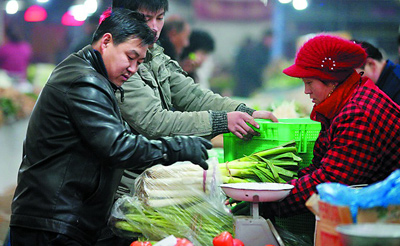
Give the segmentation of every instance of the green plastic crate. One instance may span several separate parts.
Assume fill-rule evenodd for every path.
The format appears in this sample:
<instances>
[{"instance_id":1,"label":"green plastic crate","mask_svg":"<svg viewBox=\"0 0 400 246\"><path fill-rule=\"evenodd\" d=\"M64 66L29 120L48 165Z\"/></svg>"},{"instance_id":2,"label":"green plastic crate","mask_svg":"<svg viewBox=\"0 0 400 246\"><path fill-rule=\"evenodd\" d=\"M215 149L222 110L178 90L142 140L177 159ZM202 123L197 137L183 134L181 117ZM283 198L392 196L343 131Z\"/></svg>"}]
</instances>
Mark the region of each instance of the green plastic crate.
<instances>
[{"instance_id":1,"label":"green plastic crate","mask_svg":"<svg viewBox=\"0 0 400 246\"><path fill-rule=\"evenodd\" d=\"M224 149L224 162L240 158L244 156L249 155L255 152L281 145L290 141L295 140L298 154L303 160L300 164L299 169L307 166L311 163L313 156L313 150L315 142L321 129L321 124L310 119L306 118L297 118L293 119L279 119L279 123L270 122L270 120L256 119L256 122L260 124L260 128L256 130L260 132L260 136L254 137L248 141L240 139L230 132L223 135Z\"/></svg>"}]
</instances>

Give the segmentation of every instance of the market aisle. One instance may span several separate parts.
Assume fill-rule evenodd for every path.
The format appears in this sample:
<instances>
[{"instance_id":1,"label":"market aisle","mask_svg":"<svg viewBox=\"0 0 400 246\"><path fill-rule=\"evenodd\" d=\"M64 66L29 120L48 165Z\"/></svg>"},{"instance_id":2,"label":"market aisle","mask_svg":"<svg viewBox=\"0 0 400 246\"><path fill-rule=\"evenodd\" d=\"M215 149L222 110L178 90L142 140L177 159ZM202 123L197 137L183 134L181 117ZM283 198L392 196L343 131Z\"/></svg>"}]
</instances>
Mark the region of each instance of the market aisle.
<instances>
[{"instance_id":1,"label":"market aisle","mask_svg":"<svg viewBox=\"0 0 400 246\"><path fill-rule=\"evenodd\" d=\"M23 119L0 127L0 161L1 165L0 178L0 195L9 188L16 185L17 175L18 169L21 161L22 155L22 144L25 137L27 125L29 119Z\"/></svg>"}]
</instances>

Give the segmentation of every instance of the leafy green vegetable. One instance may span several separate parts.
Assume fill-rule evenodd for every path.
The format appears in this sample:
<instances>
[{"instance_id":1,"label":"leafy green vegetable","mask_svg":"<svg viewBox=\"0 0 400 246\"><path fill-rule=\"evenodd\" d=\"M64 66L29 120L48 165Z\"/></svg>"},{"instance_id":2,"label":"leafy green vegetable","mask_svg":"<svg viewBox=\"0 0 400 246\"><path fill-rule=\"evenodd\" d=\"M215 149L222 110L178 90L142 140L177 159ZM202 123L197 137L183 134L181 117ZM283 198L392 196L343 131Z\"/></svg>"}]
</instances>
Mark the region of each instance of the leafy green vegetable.
<instances>
[{"instance_id":1,"label":"leafy green vegetable","mask_svg":"<svg viewBox=\"0 0 400 246\"><path fill-rule=\"evenodd\" d=\"M17 114L18 110L18 108L13 102L10 98L6 98L0 97L0 110L3 111L4 115L7 117L13 116Z\"/></svg>"},{"instance_id":2,"label":"leafy green vegetable","mask_svg":"<svg viewBox=\"0 0 400 246\"><path fill-rule=\"evenodd\" d=\"M228 162L219 164L219 169L224 183L256 182L265 182L284 183L292 179L297 178L297 172L299 168L299 164L302 160L297 154L297 149L295 145L295 141L291 141L279 146L254 153L250 155Z\"/></svg>"}]
</instances>

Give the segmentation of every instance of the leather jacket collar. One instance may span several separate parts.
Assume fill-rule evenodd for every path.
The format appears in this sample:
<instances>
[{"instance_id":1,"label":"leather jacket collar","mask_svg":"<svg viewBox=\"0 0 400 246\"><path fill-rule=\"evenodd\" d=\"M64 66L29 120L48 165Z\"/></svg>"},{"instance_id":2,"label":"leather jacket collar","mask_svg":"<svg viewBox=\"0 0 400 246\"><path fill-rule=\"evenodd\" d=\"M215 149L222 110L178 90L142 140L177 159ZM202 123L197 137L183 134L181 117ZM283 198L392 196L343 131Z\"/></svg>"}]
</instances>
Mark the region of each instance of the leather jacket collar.
<instances>
[{"instance_id":1,"label":"leather jacket collar","mask_svg":"<svg viewBox=\"0 0 400 246\"><path fill-rule=\"evenodd\" d=\"M107 78L114 91L114 93L118 90L120 91L121 95L121 102L125 101L124 100L124 91L122 87L117 86L108 79L108 74L103 61L101 54L97 50L93 49L91 45L88 45L78 52L78 55L83 57L84 59L88 61L95 70L106 78Z\"/></svg>"}]
</instances>

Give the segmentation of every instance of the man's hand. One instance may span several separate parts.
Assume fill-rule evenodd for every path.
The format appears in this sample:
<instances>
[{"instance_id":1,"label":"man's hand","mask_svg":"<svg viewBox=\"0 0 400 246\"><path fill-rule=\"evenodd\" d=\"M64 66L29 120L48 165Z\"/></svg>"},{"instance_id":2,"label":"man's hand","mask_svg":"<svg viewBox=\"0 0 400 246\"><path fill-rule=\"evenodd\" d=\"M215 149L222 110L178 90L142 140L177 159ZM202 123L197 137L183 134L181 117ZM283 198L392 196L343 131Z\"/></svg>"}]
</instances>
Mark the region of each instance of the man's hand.
<instances>
[{"instance_id":1,"label":"man's hand","mask_svg":"<svg viewBox=\"0 0 400 246\"><path fill-rule=\"evenodd\" d=\"M160 138L164 146L167 156L167 160L165 164L172 164L178 161L189 161L200 166L207 171L208 165L206 161L208 158L208 154L207 149L211 149L212 145L210 141L200 137L192 136L176 136L174 137L164 137Z\"/></svg>"},{"instance_id":2,"label":"man's hand","mask_svg":"<svg viewBox=\"0 0 400 246\"><path fill-rule=\"evenodd\" d=\"M254 127L259 128L259 126L257 122L255 122L254 118L247 114L247 113L236 111L232 112L227 113L228 123L228 130L238 137L242 139L242 138L251 139L252 136L257 136L260 134L259 133L253 130L247 123L249 123L254 126Z\"/></svg>"},{"instance_id":3,"label":"man's hand","mask_svg":"<svg viewBox=\"0 0 400 246\"><path fill-rule=\"evenodd\" d=\"M278 119L271 113L273 112L267 111L254 111L252 115L253 118L258 119L268 119L273 121L274 122L278 122Z\"/></svg>"}]
</instances>

